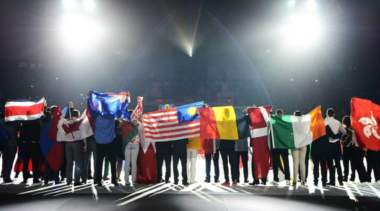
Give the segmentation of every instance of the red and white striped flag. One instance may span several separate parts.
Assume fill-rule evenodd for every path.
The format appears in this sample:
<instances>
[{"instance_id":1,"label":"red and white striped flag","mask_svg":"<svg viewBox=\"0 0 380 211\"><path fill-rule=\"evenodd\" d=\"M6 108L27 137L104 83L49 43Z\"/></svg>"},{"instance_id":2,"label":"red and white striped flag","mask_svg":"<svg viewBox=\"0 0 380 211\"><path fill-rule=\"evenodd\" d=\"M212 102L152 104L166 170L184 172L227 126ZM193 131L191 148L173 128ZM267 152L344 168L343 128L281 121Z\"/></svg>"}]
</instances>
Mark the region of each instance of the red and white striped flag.
<instances>
[{"instance_id":1,"label":"red and white striped flag","mask_svg":"<svg viewBox=\"0 0 380 211\"><path fill-rule=\"evenodd\" d=\"M46 101L44 97L37 102L35 102L27 100L15 100L6 102L5 107L5 122L16 121L23 121L36 120L44 116L44 110L46 105Z\"/></svg>"},{"instance_id":2,"label":"red and white striped flag","mask_svg":"<svg viewBox=\"0 0 380 211\"><path fill-rule=\"evenodd\" d=\"M189 104L189 105L178 107L147 113L143 115L145 138L147 141L151 141L160 142L177 140L187 138L200 137L200 121L198 115L196 112L197 107L193 104Z\"/></svg>"}]
</instances>

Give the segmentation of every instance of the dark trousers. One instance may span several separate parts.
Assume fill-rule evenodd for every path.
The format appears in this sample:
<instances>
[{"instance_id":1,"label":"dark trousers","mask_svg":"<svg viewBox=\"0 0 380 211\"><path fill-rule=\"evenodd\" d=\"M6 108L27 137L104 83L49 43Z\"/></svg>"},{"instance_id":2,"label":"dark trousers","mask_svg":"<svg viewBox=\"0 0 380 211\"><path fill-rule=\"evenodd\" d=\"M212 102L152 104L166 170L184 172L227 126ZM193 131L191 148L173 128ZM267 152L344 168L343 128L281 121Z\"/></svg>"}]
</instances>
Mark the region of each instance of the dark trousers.
<instances>
[{"instance_id":1,"label":"dark trousers","mask_svg":"<svg viewBox=\"0 0 380 211\"><path fill-rule=\"evenodd\" d=\"M232 147L224 148L220 149L221 157L222 157L224 174L225 180L227 182L229 182L229 174L228 163L229 161L231 171L232 179L232 181L236 181L235 168L235 150L233 145Z\"/></svg>"},{"instance_id":2,"label":"dark trousers","mask_svg":"<svg viewBox=\"0 0 380 211\"><path fill-rule=\"evenodd\" d=\"M235 152L235 173L237 181L241 180L240 179L240 169L239 171L240 158L241 158L243 166L244 180L244 181L248 180L248 151L242 151L240 152Z\"/></svg>"},{"instance_id":3,"label":"dark trousers","mask_svg":"<svg viewBox=\"0 0 380 211\"><path fill-rule=\"evenodd\" d=\"M111 172L112 176L111 180L114 184L116 181L116 151L115 143L113 140L113 142L106 144L102 144L96 143L96 167L95 171L96 175L96 181L94 180L97 183L101 182L102 178L101 172L102 174L103 161L107 152L107 156L108 155L111 167Z\"/></svg>"},{"instance_id":4,"label":"dark trousers","mask_svg":"<svg viewBox=\"0 0 380 211\"><path fill-rule=\"evenodd\" d=\"M160 146L156 145L156 149L157 167L157 182L160 182L162 178L162 167L164 159L165 161L165 165L166 169L165 178L166 181L170 181L169 180L171 176L171 162L172 150L171 145L164 146Z\"/></svg>"},{"instance_id":5,"label":"dark trousers","mask_svg":"<svg viewBox=\"0 0 380 211\"><path fill-rule=\"evenodd\" d=\"M368 169L367 173L369 178L371 178L371 169L374 171L375 181L379 181L380 179L380 168L379 164L380 154L378 151L369 150L368 148L367 153L367 161ZM371 180L368 181L371 182Z\"/></svg>"},{"instance_id":6,"label":"dark trousers","mask_svg":"<svg viewBox=\"0 0 380 211\"><path fill-rule=\"evenodd\" d=\"M344 173L343 180L347 182L348 181L350 166L350 162L351 164L351 181L354 178L355 170L353 167L353 162L354 151L353 153L354 147L344 147L343 150L343 157Z\"/></svg>"},{"instance_id":7,"label":"dark trousers","mask_svg":"<svg viewBox=\"0 0 380 211\"><path fill-rule=\"evenodd\" d=\"M219 181L219 150L215 150L217 151L213 154L205 154L206 170L206 180L210 181L211 162L211 159L213 159L214 169L214 174L215 172L214 178L215 182Z\"/></svg>"},{"instance_id":8,"label":"dark trousers","mask_svg":"<svg viewBox=\"0 0 380 211\"><path fill-rule=\"evenodd\" d=\"M321 168L321 172L322 182L323 186L326 186L327 182L327 169L326 167L328 155L327 153L325 154L313 154L312 157L313 162L314 166L313 172L314 176L314 184L317 185L319 180L319 165Z\"/></svg>"},{"instance_id":9,"label":"dark trousers","mask_svg":"<svg viewBox=\"0 0 380 211\"><path fill-rule=\"evenodd\" d=\"M339 141L334 143L329 143L331 151L332 151L332 158L335 165L336 170L338 175L338 181L341 182L343 181L343 177L341 165L340 163L342 154L340 142Z\"/></svg>"},{"instance_id":10,"label":"dark trousers","mask_svg":"<svg viewBox=\"0 0 380 211\"><path fill-rule=\"evenodd\" d=\"M178 182L179 173L178 171L178 167L179 159L181 162L183 183L187 183L187 151L186 144L173 144L173 163L174 181L177 182Z\"/></svg>"},{"instance_id":11,"label":"dark trousers","mask_svg":"<svg viewBox=\"0 0 380 211\"><path fill-rule=\"evenodd\" d=\"M39 144L37 143L27 143L21 145L24 147L23 164L23 177L25 183L28 179L29 173L28 169L30 158L32 159L33 179L36 180L38 180L38 171L39 149Z\"/></svg>"},{"instance_id":12,"label":"dark trousers","mask_svg":"<svg viewBox=\"0 0 380 211\"><path fill-rule=\"evenodd\" d=\"M355 179L356 173L355 171L359 172L358 173L360 182L367 182L368 180L366 172L363 161L364 157L365 151L357 147L351 147L353 148L352 152L351 167L352 171L350 180L354 181ZM348 175L347 176L348 178Z\"/></svg>"},{"instance_id":13,"label":"dark trousers","mask_svg":"<svg viewBox=\"0 0 380 211\"><path fill-rule=\"evenodd\" d=\"M96 166L96 143L95 139L87 139L87 149L85 153L84 154L84 168L83 168L87 173L85 176L86 179L88 179L89 175L90 177L92 173L91 168L92 167L91 162L91 157L93 154L94 160L94 167ZM94 181L96 181L96 174L94 171ZM94 169L95 171L95 168L93 168Z\"/></svg>"},{"instance_id":14,"label":"dark trousers","mask_svg":"<svg viewBox=\"0 0 380 211\"><path fill-rule=\"evenodd\" d=\"M7 145L3 146L3 163L2 168L4 181L8 181L11 179L10 177L14 161L17 149L17 146L5 146ZM7 143L5 142L4 142L5 144Z\"/></svg>"},{"instance_id":15,"label":"dark trousers","mask_svg":"<svg viewBox=\"0 0 380 211\"><path fill-rule=\"evenodd\" d=\"M275 181L279 182L278 173L278 169L281 168L282 170L282 166L281 162L280 157L281 156L283 160L285 177L286 180L290 180L290 175L289 158L288 149L272 149L273 167L274 181Z\"/></svg>"},{"instance_id":16,"label":"dark trousers","mask_svg":"<svg viewBox=\"0 0 380 211\"><path fill-rule=\"evenodd\" d=\"M333 153L331 152L327 154L327 164L329 171L330 184L335 185L335 169L333 159Z\"/></svg>"},{"instance_id":17,"label":"dark trousers","mask_svg":"<svg viewBox=\"0 0 380 211\"><path fill-rule=\"evenodd\" d=\"M51 173L53 172L53 178L56 183L60 182L59 181L59 171L55 172L53 171L52 170L49 164L45 158L44 167L44 183L47 185L51 178Z\"/></svg>"},{"instance_id":18,"label":"dark trousers","mask_svg":"<svg viewBox=\"0 0 380 211\"><path fill-rule=\"evenodd\" d=\"M66 153L64 149L64 158L63 163L60 169L61 176L61 180L64 180L66 177L66 169L67 163L66 158L67 160L66 155ZM65 146L64 147L65 149Z\"/></svg>"}]
</instances>

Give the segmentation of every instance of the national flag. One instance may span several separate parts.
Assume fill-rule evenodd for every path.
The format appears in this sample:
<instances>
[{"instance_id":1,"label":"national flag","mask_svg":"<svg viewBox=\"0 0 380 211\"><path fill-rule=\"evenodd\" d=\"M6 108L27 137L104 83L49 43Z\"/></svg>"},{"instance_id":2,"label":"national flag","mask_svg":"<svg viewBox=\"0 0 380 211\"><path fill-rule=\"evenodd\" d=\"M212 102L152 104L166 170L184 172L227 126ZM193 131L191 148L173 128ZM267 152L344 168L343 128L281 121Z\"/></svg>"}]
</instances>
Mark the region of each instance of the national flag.
<instances>
[{"instance_id":1,"label":"national flag","mask_svg":"<svg viewBox=\"0 0 380 211\"><path fill-rule=\"evenodd\" d=\"M221 106L223 107L201 108L197 110L199 110L201 127L201 139L217 139L236 140L245 138L249 137L249 127L246 114L242 111L248 106L239 106L235 107L231 106Z\"/></svg>"},{"instance_id":2,"label":"national flag","mask_svg":"<svg viewBox=\"0 0 380 211\"><path fill-rule=\"evenodd\" d=\"M81 140L90 136L94 134L94 129L91 117L88 111L86 109L80 118L68 120L63 117L59 106L52 115L52 121L50 129L49 139L60 142L67 142Z\"/></svg>"},{"instance_id":3,"label":"national flag","mask_svg":"<svg viewBox=\"0 0 380 211\"><path fill-rule=\"evenodd\" d=\"M325 124L322 116L321 107L319 106L306 115L301 116L285 115L271 115L272 132L273 140L273 148L286 149L290 149L299 148L311 144L312 141L326 134Z\"/></svg>"},{"instance_id":4,"label":"national flag","mask_svg":"<svg viewBox=\"0 0 380 211\"><path fill-rule=\"evenodd\" d=\"M65 149L64 147L64 143L55 141L50 139L49 138L49 134L51 126L51 121L44 126L44 127L41 132L40 137L40 146L42 153L49 165L54 171L58 171L62 165L64 160L64 153Z\"/></svg>"},{"instance_id":5,"label":"national flag","mask_svg":"<svg viewBox=\"0 0 380 211\"><path fill-rule=\"evenodd\" d=\"M161 104L161 110L170 109L168 108L173 108L173 104Z\"/></svg>"},{"instance_id":6,"label":"national flag","mask_svg":"<svg viewBox=\"0 0 380 211\"><path fill-rule=\"evenodd\" d=\"M204 101L194 103L164 110L161 110L144 114L143 116L143 120L145 135L145 139L148 141L169 141L182 139L187 138L198 137L200 134L200 123L199 116L196 110L204 107Z\"/></svg>"},{"instance_id":7,"label":"national flag","mask_svg":"<svg viewBox=\"0 0 380 211\"><path fill-rule=\"evenodd\" d=\"M142 101L143 101L143 97L139 96L137 98L137 103L136 107L133 111L131 117L131 121L123 121L122 130L122 138L123 142L122 147L123 152L125 148L128 143L134 138L138 135L138 126L139 122L141 122L143 110L143 106Z\"/></svg>"},{"instance_id":8,"label":"national flag","mask_svg":"<svg viewBox=\"0 0 380 211\"><path fill-rule=\"evenodd\" d=\"M268 144L268 139L270 120L269 116L270 112L270 106L266 106L262 107L254 108L249 108L248 112L250 119L251 145L253 152L253 159L255 171L255 179L259 179L266 178L271 167L271 155Z\"/></svg>"},{"instance_id":9,"label":"national flag","mask_svg":"<svg viewBox=\"0 0 380 211\"><path fill-rule=\"evenodd\" d=\"M66 119L71 119L71 114L70 110L69 105L66 105L62 110L61 112L63 117L68 118Z\"/></svg>"},{"instance_id":10,"label":"national flag","mask_svg":"<svg viewBox=\"0 0 380 211\"><path fill-rule=\"evenodd\" d=\"M376 151L380 151L380 128L378 124L380 121L380 106L368 100L357 98L351 98L351 124L353 129L354 129L357 141L359 147L363 149L368 149Z\"/></svg>"},{"instance_id":11,"label":"national flag","mask_svg":"<svg viewBox=\"0 0 380 211\"><path fill-rule=\"evenodd\" d=\"M45 116L44 114L44 110L47 104L45 99L44 97L39 100L40 101L18 100L14 100L6 102L5 107L5 122L16 121L24 121L37 120L41 118L39 117Z\"/></svg>"},{"instance_id":12,"label":"national flag","mask_svg":"<svg viewBox=\"0 0 380 211\"><path fill-rule=\"evenodd\" d=\"M111 115L117 118L123 118L129 120L128 105L130 101L130 96L129 92L113 93L102 93L95 91L90 91L88 99L88 109L92 117L95 121L97 115Z\"/></svg>"}]
</instances>

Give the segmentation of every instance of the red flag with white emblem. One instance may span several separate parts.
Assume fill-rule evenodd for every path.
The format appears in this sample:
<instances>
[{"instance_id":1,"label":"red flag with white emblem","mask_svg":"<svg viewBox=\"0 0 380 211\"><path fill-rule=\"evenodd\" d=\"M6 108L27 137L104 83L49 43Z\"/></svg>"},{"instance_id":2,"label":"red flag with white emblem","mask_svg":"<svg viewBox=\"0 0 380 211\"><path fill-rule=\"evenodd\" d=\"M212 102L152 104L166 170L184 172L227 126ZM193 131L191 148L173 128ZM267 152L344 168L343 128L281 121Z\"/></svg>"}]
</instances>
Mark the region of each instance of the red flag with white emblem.
<instances>
[{"instance_id":1,"label":"red flag with white emblem","mask_svg":"<svg viewBox=\"0 0 380 211\"><path fill-rule=\"evenodd\" d=\"M351 122L352 127L355 131L357 141L360 148L373 150L378 152L380 149L380 130L379 126L380 120L380 106L368 100L357 98L351 98Z\"/></svg>"}]
</instances>

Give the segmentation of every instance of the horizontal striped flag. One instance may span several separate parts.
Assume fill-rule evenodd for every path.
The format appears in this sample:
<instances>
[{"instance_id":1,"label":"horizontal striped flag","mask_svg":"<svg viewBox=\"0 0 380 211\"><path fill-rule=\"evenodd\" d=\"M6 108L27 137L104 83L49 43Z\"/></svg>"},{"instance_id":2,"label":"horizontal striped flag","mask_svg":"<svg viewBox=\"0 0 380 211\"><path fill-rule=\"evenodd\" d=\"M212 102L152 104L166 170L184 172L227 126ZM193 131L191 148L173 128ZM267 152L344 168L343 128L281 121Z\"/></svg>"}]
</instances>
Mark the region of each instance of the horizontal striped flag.
<instances>
[{"instance_id":1,"label":"horizontal striped flag","mask_svg":"<svg viewBox=\"0 0 380 211\"><path fill-rule=\"evenodd\" d=\"M271 115L271 120L273 140L273 148L286 149L290 149L299 148L311 144L315 140L322 136L326 135L326 131L324 122L321 111L321 107L319 106L310 112L306 115L301 116L285 115Z\"/></svg>"},{"instance_id":2,"label":"horizontal striped flag","mask_svg":"<svg viewBox=\"0 0 380 211\"><path fill-rule=\"evenodd\" d=\"M200 123L199 116L196 109L204 107L204 102L203 101L164 110L161 110L144 114L143 117L145 137L145 141L151 141L160 142L177 140L187 138L197 137L200 136Z\"/></svg>"},{"instance_id":3,"label":"horizontal striped flag","mask_svg":"<svg viewBox=\"0 0 380 211\"><path fill-rule=\"evenodd\" d=\"M44 114L45 105L46 107L46 101L44 97L42 98L37 102L26 100L15 100L6 102L5 107L5 122L16 121L27 121L40 119L42 116L46 116Z\"/></svg>"}]
</instances>

